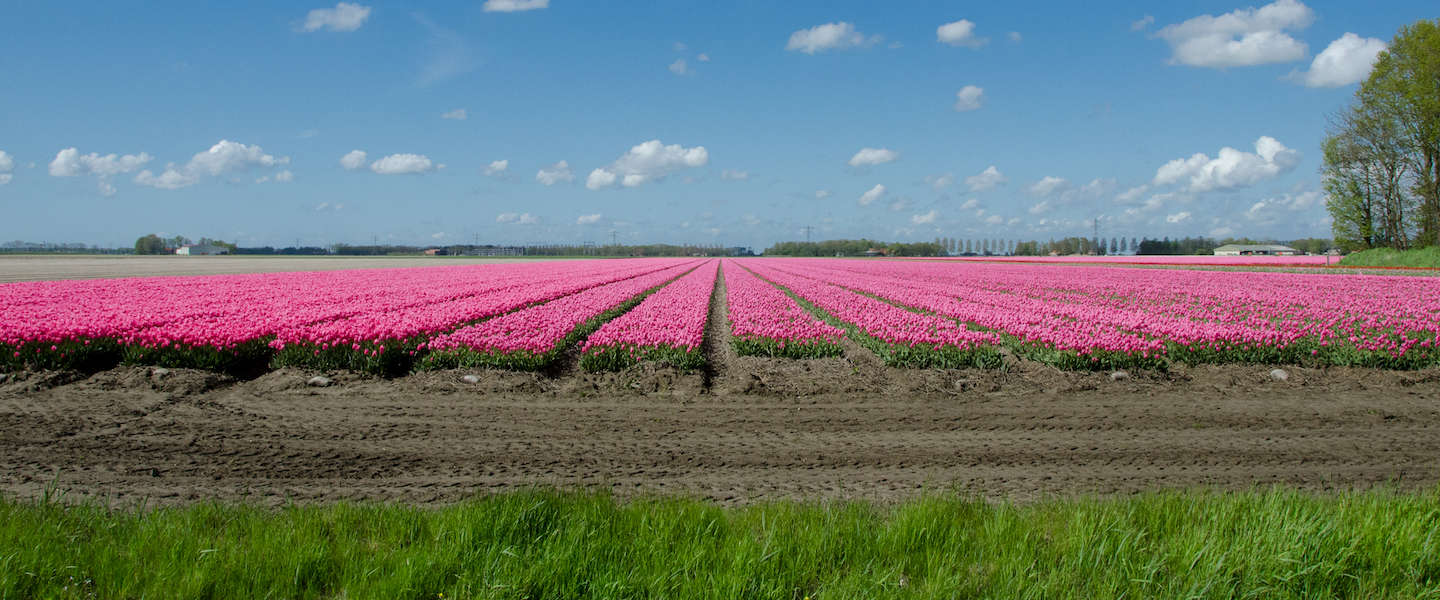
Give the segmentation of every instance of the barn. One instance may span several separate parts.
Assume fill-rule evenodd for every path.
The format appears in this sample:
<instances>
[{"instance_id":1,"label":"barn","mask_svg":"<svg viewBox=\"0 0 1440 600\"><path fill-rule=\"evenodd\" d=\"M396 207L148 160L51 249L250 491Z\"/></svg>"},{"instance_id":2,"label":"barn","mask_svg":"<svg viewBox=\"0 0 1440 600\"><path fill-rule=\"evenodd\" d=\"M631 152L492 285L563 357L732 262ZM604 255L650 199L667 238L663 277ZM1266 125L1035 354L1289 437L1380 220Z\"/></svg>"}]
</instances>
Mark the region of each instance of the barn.
<instances>
[{"instance_id":1,"label":"barn","mask_svg":"<svg viewBox=\"0 0 1440 600\"><path fill-rule=\"evenodd\" d=\"M175 254L192 256L201 255L222 255L229 254L229 249L224 247L205 244L197 244L183 246L175 250Z\"/></svg>"},{"instance_id":2,"label":"barn","mask_svg":"<svg viewBox=\"0 0 1440 600\"><path fill-rule=\"evenodd\" d=\"M1280 245L1253 245L1229 244L1215 248L1214 255L1219 256L1292 256L1303 255L1304 253L1291 247Z\"/></svg>"}]
</instances>

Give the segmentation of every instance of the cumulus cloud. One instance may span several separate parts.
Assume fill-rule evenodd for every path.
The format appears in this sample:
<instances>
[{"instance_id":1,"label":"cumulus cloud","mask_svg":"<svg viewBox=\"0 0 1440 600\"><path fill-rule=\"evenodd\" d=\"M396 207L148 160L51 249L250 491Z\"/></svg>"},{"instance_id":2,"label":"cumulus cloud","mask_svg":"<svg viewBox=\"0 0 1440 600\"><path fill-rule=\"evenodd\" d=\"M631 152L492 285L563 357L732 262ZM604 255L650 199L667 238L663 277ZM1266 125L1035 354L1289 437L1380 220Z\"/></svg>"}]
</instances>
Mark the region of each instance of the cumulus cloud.
<instances>
[{"instance_id":1,"label":"cumulus cloud","mask_svg":"<svg viewBox=\"0 0 1440 600\"><path fill-rule=\"evenodd\" d=\"M154 174L149 170L143 170L135 176L134 183L160 189L175 190L190 186L199 182L199 177L189 173L185 173L173 168L167 168L159 175Z\"/></svg>"},{"instance_id":2,"label":"cumulus cloud","mask_svg":"<svg viewBox=\"0 0 1440 600\"><path fill-rule=\"evenodd\" d=\"M749 179L750 175L747 171L741 170L733 170L727 169L722 171L721 178L725 180L734 180L741 181Z\"/></svg>"},{"instance_id":3,"label":"cumulus cloud","mask_svg":"<svg viewBox=\"0 0 1440 600\"><path fill-rule=\"evenodd\" d=\"M1018 43L1023 40L1023 36L1018 32L1016 31L1012 31L1007 34L1007 38L1014 43Z\"/></svg>"},{"instance_id":4,"label":"cumulus cloud","mask_svg":"<svg viewBox=\"0 0 1440 600\"><path fill-rule=\"evenodd\" d=\"M1255 153L1246 152L1227 147L1222 148L1214 159L1200 152L1189 157L1170 161L1158 169L1152 183L1156 185L1167 185L1184 182L1186 191L1199 192L1246 187L1278 176L1293 169L1300 161L1300 154L1272 137L1262 136L1255 142Z\"/></svg>"},{"instance_id":5,"label":"cumulus cloud","mask_svg":"<svg viewBox=\"0 0 1440 600\"><path fill-rule=\"evenodd\" d=\"M1191 213L1187 211L1183 211L1173 214L1167 215L1165 219L1168 224L1177 224L1186 221L1191 217Z\"/></svg>"},{"instance_id":6,"label":"cumulus cloud","mask_svg":"<svg viewBox=\"0 0 1440 600\"><path fill-rule=\"evenodd\" d=\"M134 171L152 160L152 156L144 152L134 155L118 155L114 153L102 156L97 153L81 155L76 147L60 150L49 165L49 175L59 177L67 177L83 175L95 175L103 178Z\"/></svg>"},{"instance_id":7,"label":"cumulus cloud","mask_svg":"<svg viewBox=\"0 0 1440 600\"><path fill-rule=\"evenodd\" d=\"M1141 31L1146 29L1155 22L1154 16L1146 14L1142 18L1131 23L1131 31Z\"/></svg>"},{"instance_id":8,"label":"cumulus cloud","mask_svg":"<svg viewBox=\"0 0 1440 600\"><path fill-rule=\"evenodd\" d=\"M948 187L954 183L954 176L949 173L937 176L927 176L924 181L936 191L940 191Z\"/></svg>"},{"instance_id":9,"label":"cumulus cloud","mask_svg":"<svg viewBox=\"0 0 1440 600\"><path fill-rule=\"evenodd\" d=\"M698 62L710 62L710 56L706 53L700 53L697 57Z\"/></svg>"},{"instance_id":10,"label":"cumulus cloud","mask_svg":"<svg viewBox=\"0 0 1440 600\"><path fill-rule=\"evenodd\" d=\"M503 159L501 160L492 161L483 171L484 175L489 176L499 175L505 173L508 169L508 159Z\"/></svg>"},{"instance_id":11,"label":"cumulus cloud","mask_svg":"<svg viewBox=\"0 0 1440 600\"><path fill-rule=\"evenodd\" d=\"M341 157L339 162L342 167L347 170L357 170L364 167L367 161L367 152L356 149L350 152Z\"/></svg>"},{"instance_id":12,"label":"cumulus cloud","mask_svg":"<svg viewBox=\"0 0 1440 600\"><path fill-rule=\"evenodd\" d=\"M312 32L324 29L328 31L347 32L358 30L368 18L371 11L370 7L344 2L340 2L333 8L314 9L309 12L301 29L306 32Z\"/></svg>"},{"instance_id":13,"label":"cumulus cloud","mask_svg":"<svg viewBox=\"0 0 1440 600\"><path fill-rule=\"evenodd\" d=\"M800 52L811 55L824 51L869 46L879 42L884 38L880 36L867 36L856 30L853 24L846 22L824 24L793 32L788 41L786 50Z\"/></svg>"},{"instance_id":14,"label":"cumulus cloud","mask_svg":"<svg viewBox=\"0 0 1440 600\"><path fill-rule=\"evenodd\" d=\"M938 217L938 212L932 209L928 212L923 214L916 214L911 216L911 223L916 225L929 224L934 223Z\"/></svg>"},{"instance_id":15,"label":"cumulus cloud","mask_svg":"<svg viewBox=\"0 0 1440 600\"><path fill-rule=\"evenodd\" d=\"M584 215L578 217L576 223L578 225L588 225L597 223L601 219L602 215L598 213L594 214Z\"/></svg>"},{"instance_id":16,"label":"cumulus cloud","mask_svg":"<svg viewBox=\"0 0 1440 600\"><path fill-rule=\"evenodd\" d=\"M468 120L468 111L464 108L458 108L442 114L440 118L450 120Z\"/></svg>"},{"instance_id":17,"label":"cumulus cloud","mask_svg":"<svg viewBox=\"0 0 1440 600\"><path fill-rule=\"evenodd\" d=\"M0 149L0 185L8 184L13 178L12 171L14 167L13 157L4 151Z\"/></svg>"},{"instance_id":18,"label":"cumulus cloud","mask_svg":"<svg viewBox=\"0 0 1440 600\"><path fill-rule=\"evenodd\" d=\"M558 183L568 183L574 181L574 175L567 161L561 160L553 165L538 170L536 176L536 181L546 186L552 186Z\"/></svg>"},{"instance_id":19,"label":"cumulus cloud","mask_svg":"<svg viewBox=\"0 0 1440 600\"><path fill-rule=\"evenodd\" d=\"M972 85L967 85L957 92L954 109L959 112L964 112L976 110L982 107L984 90L980 87Z\"/></svg>"},{"instance_id":20,"label":"cumulus cloud","mask_svg":"<svg viewBox=\"0 0 1440 600\"><path fill-rule=\"evenodd\" d=\"M965 183L971 192L981 192L989 190L1008 182L1008 179L1000 172L996 166L991 165L979 174L967 177Z\"/></svg>"},{"instance_id":21,"label":"cumulus cloud","mask_svg":"<svg viewBox=\"0 0 1440 600\"><path fill-rule=\"evenodd\" d=\"M1168 43L1172 50L1171 63L1197 67L1224 68L1290 62L1304 58L1309 47L1284 32L1304 29L1314 21L1314 11L1297 0L1277 0L1258 9L1252 8L1240 9L1220 16L1204 15L1162 28L1155 34Z\"/></svg>"},{"instance_id":22,"label":"cumulus cloud","mask_svg":"<svg viewBox=\"0 0 1440 600\"><path fill-rule=\"evenodd\" d=\"M254 167L270 167L289 163L289 157L277 157L267 154L257 145L248 145L227 140L221 140L209 149L194 155L184 168L188 171L204 175L217 176L227 173Z\"/></svg>"},{"instance_id":23,"label":"cumulus cloud","mask_svg":"<svg viewBox=\"0 0 1440 600\"><path fill-rule=\"evenodd\" d=\"M522 225L535 224L539 222L539 218L527 212L523 213L508 212L497 215L496 222L502 224L517 224Z\"/></svg>"},{"instance_id":24,"label":"cumulus cloud","mask_svg":"<svg viewBox=\"0 0 1440 600\"><path fill-rule=\"evenodd\" d=\"M1356 34L1347 32L1342 37L1335 40L1313 60L1308 70L1304 72L1292 72L1288 78L1299 82L1308 87L1340 87L1363 81L1369 74L1380 53L1388 48L1385 42L1375 38L1362 38Z\"/></svg>"},{"instance_id":25,"label":"cumulus cloud","mask_svg":"<svg viewBox=\"0 0 1440 600\"><path fill-rule=\"evenodd\" d=\"M596 190L612 186L618 183L625 187L636 187L664 177L673 171L704 166L708 163L708 151L702 146L686 148L676 144L666 145L657 139L636 145L609 166L598 168L591 172L586 182L587 189Z\"/></svg>"},{"instance_id":26,"label":"cumulus cloud","mask_svg":"<svg viewBox=\"0 0 1440 600\"><path fill-rule=\"evenodd\" d=\"M256 179L256 183L266 183L270 182L279 183L289 183L294 181L294 174L288 170L282 170L274 175L273 177L269 175L262 176Z\"/></svg>"},{"instance_id":27,"label":"cumulus cloud","mask_svg":"<svg viewBox=\"0 0 1440 600\"><path fill-rule=\"evenodd\" d=\"M1088 196L1098 197L1107 195L1115 190L1118 182L1112 178L1096 178L1079 188L1081 193Z\"/></svg>"},{"instance_id":28,"label":"cumulus cloud","mask_svg":"<svg viewBox=\"0 0 1440 600\"><path fill-rule=\"evenodd\" d=\"M937 40L948 45L972 48L979 48L989 42L988 38L979 38L974 35L975 23L965 19L941 25L937 29Z\"/></svg>"},{"instance_id":29,"label":"cumulus cloud","mask_svg":"<svg viewBox=\"0 0 1440 600\"><path fill-rule=\"evenodd\" d=\"M484 12L517 12L548 8L549 0L487 0L483 6Z\"/></svg>"},{"instance_id":30,"label":"cumulus cloud","mask_svg":"<svg viewBox=\"0 0 1440 600\"><path fill-rule=\"evenodd\" d=\"M1030 207L1028 212L1033 215L1040 215L1050 211L1051 207L1049 200L1044 200Z\"/></svg>"},{"instance_id":31,"label":"cumulus cloud","mask_svg":"<svg viewBox=\"0 0 1440 600\"><path fill-rule=\"evenodd\" d=\"M1323 205L1323 198L1320 192L1312 190L1295 194L1287 193L1277 197L1267 198L1256 202L1244 213L1245 217L1258 224L1273 224L1286 220L1293 220L1297 213L1304 212Z\"/></svg>"},{"instance_id":32,"label":"cumulus cloud","mask_svg":"<svg viewBox=\"0 0 1440 600\"><path fill-rule=\"evenodd\" d=\"M823 189L819 190L816 190L814 194L815 198L821 200L829 198L833 194L828 190Z\"/></svg>"},{"instance_id":33,"label":"cumulus cloud","mask_svg":"<svg viewBox=\"0 0 1440 600\"><path fill-rule=\"evenodd\" d=\"M428 172L439 168L427 156L409 153L401 153L386 156L372 163L370 167L373 172L384 175L411 174L418 174Z\"/></svg>"},{"instance_id":34,"label":"cumulus cloud","mask_svg":"<svg viewBox=\"0 0 1440 600\"><path fill-rule=\"evenodd\" d=\"M668 66L668 70L674 74L682 76L692 73L688 67L686 60L682 58L675 61Z\"/></svg>"},{"instance_id":35,"label":"cumulus cloud","mask_svg":"<svg viewBox=\"0 0 1440 600\"><path fill-rule=\"evenodd\" d=\"M861 206L868 206L885 194L887 188L883 185L878 184L863 194L862 194L858 200L858 204Z\"/></svg>"},{"instance_id":36,"label":"cumulus cloud","mask_svg":"<svg viewBox=\"0 0 1440 600\"><path fill-rule=\"evenodd\" d=\"M1052 176L1046 176L1029 187L1028 190L1031 194L1042 197L1047 197L1058 191L1065 189L1069 187L1069 182L1063 178Z\"/></svg>"},{"instance_id":37,"label":"cumulus cloud","mask_svg":"<svg viewBox=\"0 0 1440 600\"><path fill-rule=\"evenodd\" d=\"M866 147L857 152L847 163L853 167L872 166L892 162L898 159L900 153L884 148L879 149Z\"/></svg>"},{"instance_id":38,"label":"cumulus cloud","mask_svg":"<svg viewBox=\"0 0 1440 600\"><path fill-rule=\"evenodd\" d=\"M1130 188L1116 196L1115 201L1121 204L1129 204L1135 202L1149 190L1149 185L1143 183L1142 185Z\"/></svg>"}]
</instances>

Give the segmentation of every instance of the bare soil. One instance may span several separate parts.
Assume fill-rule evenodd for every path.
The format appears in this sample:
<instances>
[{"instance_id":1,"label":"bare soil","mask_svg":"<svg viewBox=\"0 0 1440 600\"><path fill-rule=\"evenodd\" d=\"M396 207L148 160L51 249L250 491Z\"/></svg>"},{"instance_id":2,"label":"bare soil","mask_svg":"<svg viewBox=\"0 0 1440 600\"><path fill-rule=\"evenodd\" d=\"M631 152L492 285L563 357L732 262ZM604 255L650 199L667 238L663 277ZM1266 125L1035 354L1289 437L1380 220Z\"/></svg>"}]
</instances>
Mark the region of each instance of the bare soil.
<instances>
[{"instance_id":1,"label":"bare soil","mask_svg":"<svg viewBox=\"0 0 1440 600\"><path fill-rule=\"evenodd\" d=\"M1123 495L1158 488L1243 488L1276 483L1316 490L1349 489L1383 483L1404 488L1434 486L1440 476L1440 373L1289 369L1289 381L1271 381L1268 367L1203 367L1112 381L1108 374L1067 373L1025 362L1008 372L890 369L862 357L785 361L728 356L721 371L685 373L642 365L626 372L593 375L566 368L559 376L479 370L479 383L465 383L466 371L423 373L392 380L335 372L327 388L306 384L315 373L283 370L243 383L207 372L126 367L85 377L63 373L11 374L0 385L0 493L29 497L51 485L75 498L98 496L119 503L179 503L220 498L272 504L350 499L443 503L486 492L541 485L609 489L620 495L681 494L736 504L785 497L899 499L937 488L1022 501L1063 494Z\"/></svg>"}]
</instances>

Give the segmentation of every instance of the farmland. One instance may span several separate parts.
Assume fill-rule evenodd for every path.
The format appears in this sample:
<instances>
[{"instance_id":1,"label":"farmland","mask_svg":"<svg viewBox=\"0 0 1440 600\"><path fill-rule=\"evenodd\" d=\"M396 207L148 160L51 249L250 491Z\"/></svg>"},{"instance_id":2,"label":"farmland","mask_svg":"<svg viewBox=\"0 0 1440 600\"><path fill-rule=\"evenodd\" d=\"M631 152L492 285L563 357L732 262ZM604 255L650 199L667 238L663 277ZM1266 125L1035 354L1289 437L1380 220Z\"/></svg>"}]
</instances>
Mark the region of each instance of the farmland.
<instances>
[{"instance_id":1,"label":"farmland","mask_svg":"<svg viewBox=\"0 0 1440 600\"><path fill-rule=\"evenodd\" d=\"M957 589L1091 589L1099 596L1219 585L1210 596L1265 587L1414 597L1434 584L1410 573L1433 569L1434 541L1422 533L1440 478L1440 402L1433 349L1440 301L1435 278L930 261L686 258L445 265L428 267L27 282L0 286L5 368L0 383L0 489L3 538L27 576L0 576L0 588L22 596L60 589L78 563L103 595L182 595L245 571L282 574L252 584L280 596L377 595L505 596L475 581L570 597L604 579L635 587L634 569L671 572L671 556L729 556L701 574L716 589L741 590L757 579L779 586L752 596L789 598L793 589L888 596L904 574L922 598ZM1198 539L1235 553L1250 575L1235 582L1219 571L1187 577ZM624 547L657 531L715 531L607 563L601 547ZM1372 569L1354 540L1400 540L1407 558ZM1268 561L1303 529L1308 551L1334 560ZM968 564L957 543L1006 558L963 572L925 565ZM1127 575L1096 579L1086 548L1120 544L1102 568ZM346 542L406 547L384 557L342 557ZM527 559L485 575L466 566L513 555ZM448 532L492 540L492 545L441 544ZM201 571L169 557L207 552ZM169 568L197 574L167 591ZM756 539L794 539L783 548L751 546ZM797 568L810 558L831 566L824 573ZM866 542L844 531L891 532ZM765 566L776 550L788 566ZM66 546L55 536L96 541Z\"/></svg>"}]
</instances>

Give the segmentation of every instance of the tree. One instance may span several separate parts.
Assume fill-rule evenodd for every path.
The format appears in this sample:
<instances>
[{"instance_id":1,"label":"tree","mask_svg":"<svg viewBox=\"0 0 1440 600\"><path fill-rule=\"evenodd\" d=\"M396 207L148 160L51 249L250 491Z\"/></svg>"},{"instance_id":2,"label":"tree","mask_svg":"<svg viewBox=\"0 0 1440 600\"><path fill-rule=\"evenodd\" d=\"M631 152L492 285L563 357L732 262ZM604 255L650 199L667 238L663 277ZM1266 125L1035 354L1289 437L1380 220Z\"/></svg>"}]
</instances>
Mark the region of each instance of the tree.
<instances>
[{"instance_id":1,"label":"tree","mask_svg":"<svg viewBox=\"0 0 1440 600\"><path fill-rule=\"evenodd\" d=\"M155 234L150 234L139 238L135 243L135 253L138 255L149 255L164 254L166 248L165 241Z\"/></svg>"},{"instance_id":2,"label":"tree","mask_svg":"<svg viewBox=\"0 0 1440 600\"><path fill-rule=\"evenodd\" d=\"M1360 86L1351 105L1333 117L1322 148L1322 175L1336 244L1347 251L1375 247L1405 248L1440 244L1440 83L1440 22L1422 20L1400 29L1385 51L1380 53L1367 79Z\"/></svg>"}]
</instances>

